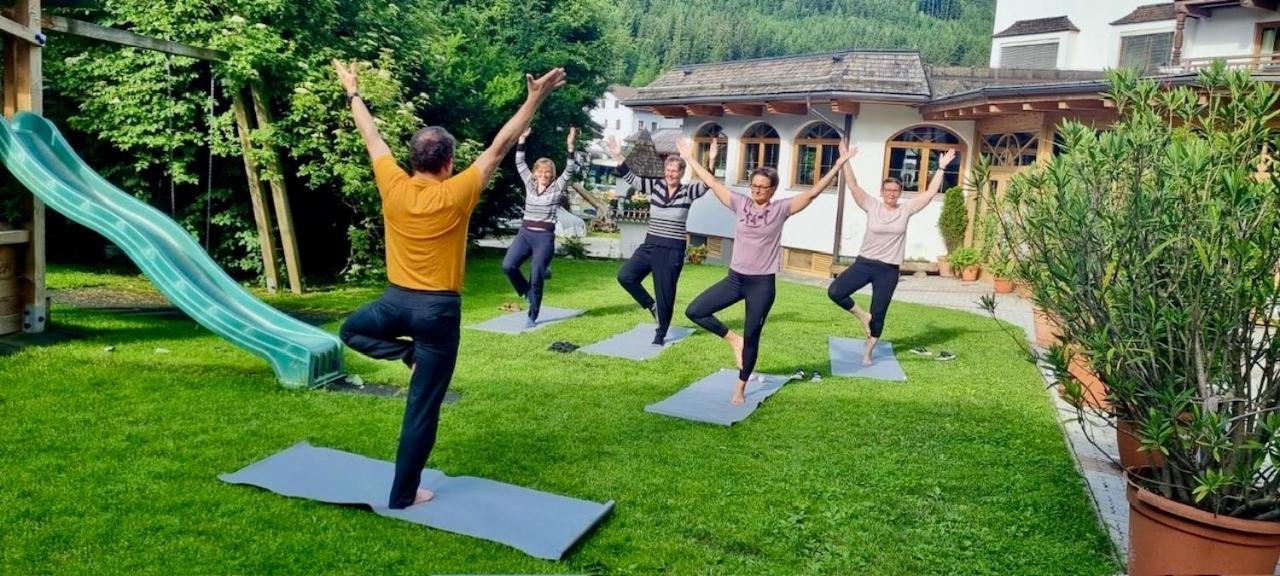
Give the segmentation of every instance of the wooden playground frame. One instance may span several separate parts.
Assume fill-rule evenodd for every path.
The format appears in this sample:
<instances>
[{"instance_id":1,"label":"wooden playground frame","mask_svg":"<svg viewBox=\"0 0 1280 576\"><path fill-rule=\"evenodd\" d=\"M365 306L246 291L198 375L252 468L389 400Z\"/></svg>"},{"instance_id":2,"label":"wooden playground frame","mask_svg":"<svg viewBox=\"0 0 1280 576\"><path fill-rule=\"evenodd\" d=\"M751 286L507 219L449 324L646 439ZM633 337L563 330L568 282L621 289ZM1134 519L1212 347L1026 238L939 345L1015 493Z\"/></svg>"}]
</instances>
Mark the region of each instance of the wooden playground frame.
<instances>
[{"instance_id":1,"label":"wooden playground frame","mask_svg":"<svg viewBox=\"0 0 1280 576\"><path fill-rule=\"evenodd\" d=\"M94 3L78 0L14 0L0 15L0 31L3 35L4 65L2 92L5 118L11 118L20 110L43 114L42 50L46 42L45 31L213 62L227 61L227 53L141 35L125 30L43 13L43 7L92 7ZM250 131L269 127L272 121L268 97L261 83L254 81L231 92L231 96L263 261L268 291L274 292L281 286L272 213L273 206L280 234L289 288L294 293L302 293L301 271L288 192L283 176L280 156L274 148L267 150L265 160L272 205L268 204L262 185L262 172L251 151ZM45 206L36 198L29 194L24 200L24 220L16 230L0 230L0 336L18 332L37 333L43 331L48 321L49 299L45 283L46 245ZM253 109L251 113L242 92L249 91Z\"/></svg>"}]
</instances>

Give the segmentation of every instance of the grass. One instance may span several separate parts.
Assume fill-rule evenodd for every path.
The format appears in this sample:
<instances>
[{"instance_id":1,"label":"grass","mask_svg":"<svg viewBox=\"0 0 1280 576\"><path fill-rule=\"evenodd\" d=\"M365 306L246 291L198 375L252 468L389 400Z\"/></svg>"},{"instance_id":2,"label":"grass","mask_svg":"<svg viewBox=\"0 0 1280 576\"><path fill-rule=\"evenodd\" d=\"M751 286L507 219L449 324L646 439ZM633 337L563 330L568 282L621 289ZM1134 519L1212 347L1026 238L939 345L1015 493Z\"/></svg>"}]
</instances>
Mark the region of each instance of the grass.
<instances>
[{"instance_id":1,"label":"grass","mask_svg":"<svg viewBox=\"0 0 1280 576\"><path fill-rule=\"evenodd\" d=\"M536 560L504 546L392 520L357 509L318 504L219 482L215 477L302 441L392 460L404 400L285 390L275 384L266 365L187 320L56 307L54 322L79 338L66 342L26 347L0 361L0 574L333 573L868 574L1110 574L1116 571L1036 373L993 324L970 314L897 303L885 329L898 348L946 346L961 358L946 364L903 354L908 384L836 378L788 385L739 426L722 428L647 414L643 407L730 363L727 345L702 333L646 363L546 351L554 340L592 343L647 319L614 282L617 263L558 260L548 290L548 305L589 308L587 316L519 337L465 330L454 385L462 401L444 408L439 442L429 465L453 475L475 475L595 501L617 500L612 515L560 564ZM852 333L853 321L833 308L821 289L783 282L764 337L760 369L773 374L827 368L827 335ZM480 255L470 265L463 324L490 318L511 295L493 255ZM326 320L335 331L343 316L379 293L374 287L343 287L297 297L272 297L276 305ZM371 382L405 383L405 368L348 355L349 369ZM680 308L724 273L722 268L687 266L680 287ZM53 288L133 281L56 268L49 276ZM722 316L733 327L743 321L740 305Z\"/></svg>"}]
</instances>

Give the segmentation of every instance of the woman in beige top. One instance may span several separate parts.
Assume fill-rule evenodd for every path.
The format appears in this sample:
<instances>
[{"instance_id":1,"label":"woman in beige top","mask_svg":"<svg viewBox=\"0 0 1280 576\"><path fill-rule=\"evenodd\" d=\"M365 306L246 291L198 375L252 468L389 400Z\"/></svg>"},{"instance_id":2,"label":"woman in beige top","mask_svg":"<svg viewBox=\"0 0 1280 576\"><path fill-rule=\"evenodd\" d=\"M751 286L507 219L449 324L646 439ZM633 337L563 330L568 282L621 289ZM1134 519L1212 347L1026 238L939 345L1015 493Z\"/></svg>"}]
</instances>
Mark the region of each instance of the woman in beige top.
<instances>
[{"instance_id":1,"label":"woman in beige top","mask_svg":"<svg viewBox=\"0 0 1280 576\"><path fill-rule=\"evenodd\" d=\"M864 367L872 365L872 352L881 335L887 311L898 282L900 266L904 258L906 232L909 219L927 205L939 191L943 183L945 170L955 157L955 152L950 150L942 155L927 190L906 204L899 203L903 184L898 179L890 177L882 181L880 200L872 197L858 185L849 164L843 165L854 201L867 215L867 229L855 263L839 275L829 288L828 294L832 301L855 316L862 322L867 338L863 360ZM869 313L860 309L850 295L868 284L872 284L872 305ZM845 153L846 144L840 143L841 153Z\"/></svg>"}]
</instances>

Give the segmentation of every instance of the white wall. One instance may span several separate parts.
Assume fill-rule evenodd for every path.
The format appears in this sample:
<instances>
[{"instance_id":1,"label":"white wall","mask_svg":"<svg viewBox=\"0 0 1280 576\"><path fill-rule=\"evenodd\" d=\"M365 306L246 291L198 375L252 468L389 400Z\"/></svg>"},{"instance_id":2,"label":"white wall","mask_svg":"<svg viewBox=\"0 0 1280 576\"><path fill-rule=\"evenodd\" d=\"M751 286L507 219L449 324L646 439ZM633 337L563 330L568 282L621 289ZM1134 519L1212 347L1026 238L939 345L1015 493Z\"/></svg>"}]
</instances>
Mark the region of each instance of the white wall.
<instances>
[{"instance_id":1,"label":"white wall","mask_svg":"<svg viewBox=\"0 0 1280 576\"><path fill-rule=\"evenodd\" d=\"M589 114L592 121L603 128L602 138L606 140L611 135L621 141L637 132L641 122L646 130L653 131L653 125L656 121L658 129L671 128L681 128L684 119L675 118L670 119L645 111L635 110L620 104L616 95L612 92L606 92L596 107L590 110Z\"/></svg>"},{"instance_id":2,"label":"white wall","mask_svg":"<svg viewBox=\"0 0 1280 576\"><path fill-rule=\"evenodd\" d=\"M874 195L878 195L879 183L883 176L886 141L898 132L912 126L930 124L947 127L957 134L967 146L962 173L966 173L972 150L973 122L925 123L914 108L908 106L863 104L858 117L854 119L851 140L861 150L851 163L859 182ZM838 129L843 130L843 115L831 112L829 107L816 107L819 113L802 116L765 114L762 118L731 117L686 119L683 132L690 137L705 123L714 122L721 126L729 140L727 155L728 183L737 193L748 194L747 187L738 183L742 152L740 136L749 125L759 121L767 122L778 132L781 139L779 160L780 186L776 198L791 197L802 191L791 187L795 158L794 139L802 129L824 117ZM837 197L834 190L818 197L805 211L790 218L783 231L783 245L790 248L829 253L833 250L837 205ZM908 230L906 257L934 259L946 251L936 226L942 202L940 195L931 205L913 218ZM691 233L732 238L734 223L732 213L709 194L692 206L688 226ZM866 225L865 214L846 196L841 255L856 256Z\"/></svg>"},{"instance_id":3,"label":"white wall","mask_svg":"<svg viewBox=\"0 0 1280 576\"><path fill-rule=\"evenodd\" d=\"M1216 9L1208 19L1187 19L1183 52L1183 58L1202 58L1248 56L1253 55L1256 23L1280 20L1280 13L1275 12L1242 8Z\"/></svg>"},{"instance_id":4,"label":"white wall","mask_svg":"<svg viewBox=\"0 0 1280 576\"><path fill-rule=\"evenodd\" d=\"M1141 5L1150 4L1155 0L1063 0L1048 2L1021 0L997 0L993 34L1003 31L1016 21L1061 16L1067 16L1079 31L1037 35L993 38L990 61L991 67L999 67L1001 46L1043 43L1050 40L1060 40L1058 68L1066 70L1100 70L1118 65L1120 39L1122 35L1173 30L1174 20L1114 27L1110 23L1125 16Z\"/></svg>"}]
</instances>

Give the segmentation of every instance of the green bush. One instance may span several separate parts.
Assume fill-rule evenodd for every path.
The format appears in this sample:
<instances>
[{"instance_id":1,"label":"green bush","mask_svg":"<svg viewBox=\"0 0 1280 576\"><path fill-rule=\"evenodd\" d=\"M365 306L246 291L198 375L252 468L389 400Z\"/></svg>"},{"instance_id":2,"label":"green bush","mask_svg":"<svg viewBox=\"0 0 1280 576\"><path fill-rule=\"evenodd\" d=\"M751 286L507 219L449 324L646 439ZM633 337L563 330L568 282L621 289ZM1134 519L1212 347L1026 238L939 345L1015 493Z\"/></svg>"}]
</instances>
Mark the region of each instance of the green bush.
<instances>
[{"instance_id":1,"label":"green bush","mask_svg":"<svg viewBox=\"0 0 1280 576\"><path fill-rule=\"evenodd\" d=\"M949 257L949 262L953 269L960 270L977 266L980 264L980 255L976 249L969 247L961 247L952 252Z\"/></svg>"},{"instance_id":2,"label":"green bush","mask_svg":"<svg viewBox=\"0 0 1280 576\"><path fill-rule=\"evenodd\" d=\"M586 244L581 238L575 237L567 237L561 243L557 251L558 256L574 259L584 259L588 256Z\"/></svg>"},{"instance_id":3,"label":"green bush","mask_svg":"<svg viewBox=\"0 0 1280 576\"><path fill-rule=\"evenodd\" d=\"M968 225L968 216L963 188L957 186L946 191L944 201L938 223L941 234L948 253L952 253L963 245L965 233Z\"/></svg>"}]
</instances>

